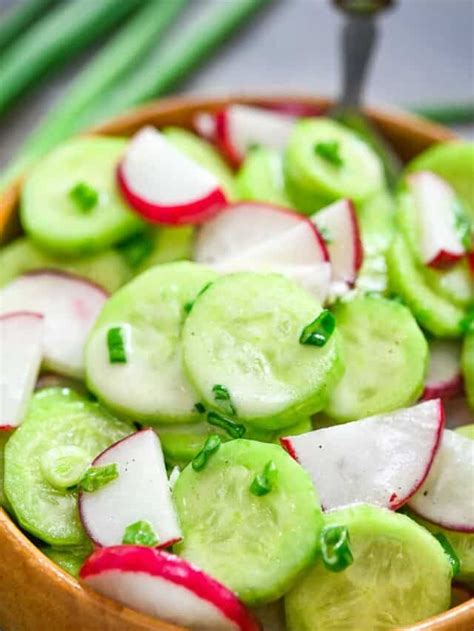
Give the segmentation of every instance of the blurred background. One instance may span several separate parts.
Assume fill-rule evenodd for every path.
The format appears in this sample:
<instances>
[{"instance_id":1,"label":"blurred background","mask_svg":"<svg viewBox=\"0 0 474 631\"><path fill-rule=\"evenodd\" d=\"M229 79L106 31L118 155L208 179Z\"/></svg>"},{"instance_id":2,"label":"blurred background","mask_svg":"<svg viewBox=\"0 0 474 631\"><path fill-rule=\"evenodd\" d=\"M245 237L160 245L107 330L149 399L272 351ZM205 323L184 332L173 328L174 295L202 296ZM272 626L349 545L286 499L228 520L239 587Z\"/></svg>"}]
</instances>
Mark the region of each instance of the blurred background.
<instances>
[{"instance_id":1,"label":"blurred background","mask_svg":"<svg viewBox=\"0 0 474 631\"><path fill-rule=\"evenodd\" d=\"M208 22L215 23L215 16L245 5L246 0L151 0L175 8L175 14L161 34L150 34L150 43L123 74L113 89L132 91L128 77L145 69L149 74L149 88L143 94L129 95L116 108L129 107L136 100L153 97L156 93L212 94L254 90L282 92L291 90L337 96L340 83L339 39L342 17L330 0L269 0L256 3L262 5L243 19L238 31L225 34L218 46L201 60L188 63L192 68L180 68L164 88L155 89L153 85L161 72L165 70L195 33L205 34ZM366 92L366 101L372 104L388 104L433 110L467 137L474 137L474 126L471 120L474 100L474 0L399 0L394 8L380 16L380 37ZM55 31L57 40L63 38L61 51L53 53L48 70L18 95L8 107L2 109L2 60L6 59L12 44L0 53L0 167L5 166L16 154L32 130L46 114L61 106L69 88L83 71L137 16L149 0L115 0L116 3L131 3L134 9L79 45L75 54L68 42L68 29ZM51 14L70 0L35 0L42 5L34 22L51 19ZM0 46L2 21L21 4L33 0L0 0ZM136 45L137 37L135 33L119 50L123 56ZM72 0L81 3L84 13L95 9L98 0ZM107 116L109 108L106 102L97 111L97 118ZM28 29L22 29L22 35L16 37L13 44L28 33ZM31 63L35 62L34 48L30 49Z\"/></svg>"}]
</instances>

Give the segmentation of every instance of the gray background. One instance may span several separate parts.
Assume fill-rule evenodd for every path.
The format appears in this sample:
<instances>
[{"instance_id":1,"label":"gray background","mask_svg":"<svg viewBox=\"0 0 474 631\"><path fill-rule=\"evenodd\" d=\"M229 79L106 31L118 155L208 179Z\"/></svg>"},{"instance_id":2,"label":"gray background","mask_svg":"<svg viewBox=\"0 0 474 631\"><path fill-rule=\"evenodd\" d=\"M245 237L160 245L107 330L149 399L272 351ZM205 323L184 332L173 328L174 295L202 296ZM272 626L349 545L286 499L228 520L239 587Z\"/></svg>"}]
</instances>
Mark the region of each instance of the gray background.
<instances>
[{"instance_id":1,"label":"gray background","mask_svg":"<svg viewBox=\"0 0 474 631\"><path fill-rule=\"evenodd\" d=\"M254 89L279 91L294 90L333 95L337 94L339 83L338 35L341 23L341 16L334 11L329 0L277 0L211 61L182 86L181 92L211 94ZM415 105L437 103L464 102L474 99L474 0L399 0L397 7L380 19L381 38L367 90L367 101L378 104ZM70 64L58 74L44 81L34 90L25 95L13 112L0 121L0 164L6 164L29 131L54 102L89 57L85 55ZM236 2L240 0L190 0L190 7L170 36L178 33L184 22L191 20L210 3ZM474 125L463 127L461 133L474 138ZM0 0L3 9L20 0ZM82 0L85 4L99 0Z\"/></svg>"}]
</instances>

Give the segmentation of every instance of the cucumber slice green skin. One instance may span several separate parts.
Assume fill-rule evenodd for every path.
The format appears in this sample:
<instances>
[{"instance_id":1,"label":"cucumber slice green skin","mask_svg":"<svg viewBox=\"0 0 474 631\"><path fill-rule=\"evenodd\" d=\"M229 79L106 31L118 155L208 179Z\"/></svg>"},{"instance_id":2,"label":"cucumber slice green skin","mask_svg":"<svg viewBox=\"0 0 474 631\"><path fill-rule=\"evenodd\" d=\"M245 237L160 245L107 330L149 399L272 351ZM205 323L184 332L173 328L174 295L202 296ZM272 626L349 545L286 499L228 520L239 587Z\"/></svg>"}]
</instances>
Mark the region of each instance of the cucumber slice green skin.
<instances>
[{"instance_id":1,"label":"cucumber slice green skin","mask_svg":"<svg viewBox=\"0 0 474 631\"><path fill-rule=\"evenodd\" d=\"M20 214L23 227L26 233L39 245L60 255L78 256L102 250L126 238L143 227L143 222L128 207L120 196L115 183L115 169L127 145L126 139L98 137L85 137L71 140L61 145L38 163L26 179L23 189ZM79 183L86 183L99 194L98 204L87 212L81 211L70 198L69 191Z\"/></svg>"},{"instance_id":2,"label":"cucumber slice green skin","mask_svg":"<svg viewBox=\"0 0 474 631\"><path fill-rule=\"evenodd\" d=\"M313 562L317 551L319 533L323 522L322 514L314 488L308 475L280 446L239 439L224 444L209 460L203 471L195 472L190 465L181 473L174 488L174 497L183 532L183 542L175 547L175 553L196 564L236 593L247 604L258 604L275 600L286 592L302 570ZM256 475L261 474L268 461L273 461L278 471L272 490L265 496L254 496L248 489Z\"/></svg>"},{"instance_id":3,"label":"cucumber slice green skin","mask_svg":"<svg viewBox=\"0 0 474 631\"><path fill-rule=\"evenodd\" d=\"M287 146L284 165L286 185L290 196L298 209L309 214L313 213L318 209L342 197L349 197L357 204L369 198L384 187L384 178L382 166L379 159L372 149L355 134L342 125L325 118L303 120L296 124ZM315 151L316 144L326 142L338 142L340 155L344 163L340 166L335 166L317 155Z\"/></svg>"},{"instance_id":4,"label":"cucumber slice green skin","mask_svg":"<svg viewBox=\"0 0 474 631\"><path fill-rule=\"evenodd\" d=\"M237 181L239 196L241 200L254 200L269 203L288 208L292 208L292 203L290 200L285 188L283 169L283 156L277 151L261 146L257 146L249 151L242 166L237 176Z\"/></svg>"},{"instance_id":5,"label":"cucumber slice green skin","mask_svg":"<svg viewBox=\"0 0 474 631\"><path fill-rule=\"evenodd\" d=\"M413 259L409 247L399 234L394 240L387 254L387 260L390 286L391 290L399 294L411 310L421 326L437 337L457 338L461 337L462 333L460 324L465 314L463 310L432 290L427 281L421 268Z\"/></svg>"},{"instance_id":6,"label":"cucumber slice green skin","mask_svg":"<svg viewBox=\"0 0 474 631\"><path fill-rule=\"evenodd\" d=\"M40 248L26 237L20 237L2 249L0 253L0 287L5 285L12 280L23 273L39 269L60 269L87 278L112 293L131 278L131 272L121 255L113 250L107 250L103 252L75 259L58 258Z\"/></svg>"},{"instance_id":7,"label":"cucumber slice green skin","mask_svg":"<svg viewBox=\"0 0 474 631\"><path fill-rule=\"evenodd\" d=\"M416 401L422 393L428 357L428 346L424 336L410 311L403 304L380 297L360 296L351 301L339 304L334 311L338 329L342 339L342 346L345 359L345 372L342 378L332 391L325 412L332 418L338 421L351 421L408 406Z\"/></svg>"},{"instance_id":8,"label":"cucumber slice green skin","mask_svg":"<svg viewBox=\"0 0 474 631\"><path fill-rule=\"evenodd\" d=\"M285 607L288 631L382 631L407 626L439 613L449 608L451 595L451 567L442 547L426 530L404 515L368 505L355 505L350 507L326 514L326 523L332 525L344 525L348 527L354 561L347 569L338 573L328 571L319 558L313 567L285 597Z\"/></svg>"},{"instance_id":9,"label":"cucumber slice green skin","mask_svg":"<svg viewBox=\"0 0 474 631\"><path fill-rule=\"evenodd\" d=\"M455 576L455 580L459 582L465 582L470 583L474 581L474 534L454 531L443 528L435 524L425 520L415 513L407 512L408 516L410 517L433 534L441 533L444 534L456 553L460 561L461 568L460 573Z\"/></svg>"},{"instance_id":10,"label":"cucumber slice green skin","mask_svg":"<svg viewBox=\"0 0 474 631\"><path fill-rule=\"evenodd\" d=\"M9 508L9 503L4 490L4 461L5 457L4 453L6 444L12 432L0 431L0 507Z\"/></svg>"},{"instance_id":11,"label":"cucumber slice green skin","mask_svg":"<svg viewBox=\"0 0 474 631\"><path fill-rule=\"evenodd\" d=\"M217 273L192 262L179 262L156 266L141 274L121 289L107 301L89 337L86 347L86 370L88 387L106 406L122 416L151 425L162 423L192 423L201 420L193 405L200 400L183 372L182 361L181 331L187 316L186 306L193 302L200 290L219 277ZM108 329L119 326L125 330L127 363L110 364L107 343Z\"/></svg>"},{"instance_id":12,"label":"cucumber slice green skin","mask_svg":"<svg viewBox=\"0 0 474 631\"><path fill-rule=\"evenodd\" d=\"M92 553L93 549L92 545L86 545L77 547L65 548L44 547L40 548L43 553L46 556L56 564L73 577L78 578L81 567L88 556Z\"/></svg>"},{"instance_id":13,"label":"cucumber slice green skin","mask_svg":"<svg viewBox=\"0 0 474 631\"><path fill-rule=\"evenodd\" d=\"M438 144L430 148L416 157L407 167L406 171L409 173L425 170L433 171L446 180L455 190L468 207L470 211L471 217L474 221L474 184L472 174L472 166L474 162L474 143L470 142L449 142Z\"/></svg>"},{"instance_id":14,"label":"cucumber slice green skin","mask_svg":"<svg viewBox=\"0 0 474 631\"><path fill-rule=\"evenodd\" d=\"M462 369L467 400L470 406L474 411L474 333L470 333L464 337L461 361Z\"/></svg>"},{"instance_id":15,"label":"cucumber slice green skin","mask_svg":"<svg viewBox=\"0 0 474 631\"><path fill-rule=\"evenodd\" d=\"M309 294L294 283L276 274L238 273L221 278L197 299L183 327L184 362L187 373L205 406L218 410L213 391L214 384L220 384L227 388L237 412L238 421L264 430L278 430L288 424L288 418L309 416L324 407L330 390L342 375L342 365L337 332L322 349L300 344L299 339L303 328L315 319L321 311L321 306Z\"/></svg>"},{"instance_id":16,"label":"cucumber slice green skin","mask_svg":"<svg viewBox=\"0 0 474 631\"><path fill-rule=\"evenodd\" d=\"M52 448L71 445L82 447L90 456L91 461L106 448L134 431L132 426L115 418L97 404L83 398L73 391L65 388L50 388L34 393L25 419L9 440L5 449L5 491L20 525L27 531L42 540L54 546L83 545L86 537L78 515L76 491L57 491L46 481L41 471L41 458Z\"/></svg>"},{"instance_id":17,"label":"cucumber slice green skin","mask_svg":"<svg viewBox=\"0 0 474 631\"><path fill-rule=\"evenodd\" d=\"M189 131L181 128L173 127L167 127L162 130L168 140L189 157L215 175L221 183L229 201L235 201L238 197L237 188L235 178L231 170L218 151L214 148L212 144Z\"/></svg>"}]
</instances>

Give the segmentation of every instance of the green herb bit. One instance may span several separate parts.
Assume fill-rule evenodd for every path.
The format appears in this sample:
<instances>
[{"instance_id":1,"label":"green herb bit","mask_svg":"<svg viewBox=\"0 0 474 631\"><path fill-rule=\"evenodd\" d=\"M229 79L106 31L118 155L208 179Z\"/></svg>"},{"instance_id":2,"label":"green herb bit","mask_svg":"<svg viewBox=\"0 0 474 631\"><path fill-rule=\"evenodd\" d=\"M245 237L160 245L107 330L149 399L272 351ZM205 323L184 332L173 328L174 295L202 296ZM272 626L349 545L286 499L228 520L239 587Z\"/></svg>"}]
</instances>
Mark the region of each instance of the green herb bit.
<instances>
[{"instance_id":1,"label":"green herb bit","mask_svg":"<svg viewBox=\"0 0 474 631\"><path fill-rule=\"evenodd\" d=\"M299 342L304 345L310 345L320 347L324 347L325 345L331 337L335 329L336 323L334 315L328 310L324 309L315 320L306 326L300 335Z\"/></svg>"},{"instance_id":2,"label":"green herb bit","mask_svg":"<svg viewBox=\"0 0 474 631\"><path fill-rule=\"evenodd\" d=\"M108 330L107 335L107 343L110 363L127 363L127 359L126 355L125 346L122 329L121 327L113 327Z\"/></svg>"},{"instance_id":3,"label":"green herb bit","mask_svg":"<svg viewBox=\"0 0 474 631\"><path fill-rule=\"evenodd\" d=\"M99 196L96 190L84 182L78 182L69 192L69 196L80 210L86 213L92 210L98 203Z\"/></svg>"},{"instance_id":4,"label":"green herb bit","mask_svg":"<svg viewBox=\"0 0 474 631\"><path fill-rule=\"evenodd\" d=\"M78 485L79 489L86 492L95 492L119 477L119 471L116 462L101 466L91 466L86 472Z\"/></svg>"},{"instance_id":5,"label":"green herb bit","mask_svg":"<svg viewBox=\"0 0 474 631\"><path fill-rule=\"evenodd\" d=\"M200 471L205 467L210 456L218 450L221 444L221 438L216 434L210 434L206 440L204 446L198 454L194 458L192 461L192 468L196 471Z\"/></svg>"},{"instance_id":6,"label":"green herb bit","mask_svg":"<svg viewBox=\"0 0 474 631\"><path fill-rule=\"evenodd\" d=\"M460 328L463 334L473 334L474 332L474 309L469 311L465 317L461 320L460 324Z\"/></svg>"},{"instance_id":7,"label":"green herb bit","mask_svg":"<svg viewBox=\"0 0 474 631\"><path fill-rule=\"evenodd\" d=\"M245 434L246 430L245 426L237 423L233 420L217 412L209 411L207 417L207 422L212 425L219 427L223 429L233 438L241 438Z\"/></svg>"},{"instance_id":8,"label":"green herb bit","mask_svg":"<svg viewBox=\"0 0 474 631\"><path fill-rule=\"evenodd\" d=\"M197 298L201 296L213 283L210 281L202 287L203 288L199 291L194 300L185 303L184 307L184 311L188 314L190 313L192 309Z\"/></svg>"},{"instance_id":9,"label":"green herb bit","mask_svg":"<svg viewBox=\"0 0 474 631\"><path fill-rule=\"evenodd\" d=\"M265 466L262 474L256 475L250 486L250 491L253 495L260 496L268 494L272 489L276 480L278 473L275 463L273 461L269 461Z\"/></svg>"},{"instance_id":10,"label":"green herb bit","mask_svg":"<svg viewBox=\"0 0 474 631\"><path fill-rule=\"evenodd\" d=\"M236 410L231 400L230 394L228 390L222 385L217 384L213 386L212 391L213 392L215 401L218 403L219 407L223 408L224 412L233 416L237 415L236 414Z\"/></svg>"},{"instance_id":11,"label":"green herb bit","mask_svg":"<svg viewBox=\"0 0 474 631\"><path fill-rule=\"evenodd\" d=\"M127 264L133 269L137 268L153 253L154 247L154 242L152 234L149 232L145 232L136 234L131 237L117 246L118 249L125 259Z\"/></svg>"},{"instance_id":12,"label":"green herb bit","mask_svg":"<svg viewBox=\"0 0 474 631\"><path fill-rule=\"evenodd\" d=\"M151 525L148 521L140 520L127 526L122 541L123 544L147 546L150 547L154 547L158 545L159 541Z\"/></svg>"},{"instance_id":13,"label":"green herb bit","mask_svg":"<svg viewBox=\"0 0 474 631\"><path fill-rule=\"evenodd\" d=\"M461 567L460 560L458 556L453 547L447 538L441 531L433 535L438 541L443 548L444 551L447 556L452 569L453 577L459 574Z\"/></svg>"},{"instance_id":14,"label":"green herb bit","mask_svg":"<svg viewBox=\"0 0 474 631\"><path fill-rule=\"evenodd\" d=\"M458 234L464 249L468 252L470 251L473 245L473 228L466 212L462 204L459 200L456 200L455 205L455 229Z\"/></svg>"},{"instance_id":15,"label":"green herb bit","mask_svg":"<svg viewBox=\"0 0 474 631\"><path fill-rule=\"evenodd\" d=\"M349 532L347 526L326 526L321 533L321 549L324 566L330 571L337 572L344 570L353 563L353 557L350 544Z\"/></svg>"},{"instance_id":16,"label":"green herb bit","mask_svg":"<svg viewBox=\"0 0 474 631\"><path fill-rule=\"evenodd\" d=\"M199 402L198 402L194 404L194 409L197 413L202 414L206 412L206 409L203 403Z\"/></svg>"},{"instance_id":17,"label":"green herb bit","mask_svg":"<svg viewBox=\"0 0 474 631\"><path fill-rule=\"evenodd\" d=\"M314 149L316 154L323 159L335 166L340 167L344 164L340 154L340 144L336 141L328 141L326 142L320 142L316 144Z\"/></svg>"}]
</instances>

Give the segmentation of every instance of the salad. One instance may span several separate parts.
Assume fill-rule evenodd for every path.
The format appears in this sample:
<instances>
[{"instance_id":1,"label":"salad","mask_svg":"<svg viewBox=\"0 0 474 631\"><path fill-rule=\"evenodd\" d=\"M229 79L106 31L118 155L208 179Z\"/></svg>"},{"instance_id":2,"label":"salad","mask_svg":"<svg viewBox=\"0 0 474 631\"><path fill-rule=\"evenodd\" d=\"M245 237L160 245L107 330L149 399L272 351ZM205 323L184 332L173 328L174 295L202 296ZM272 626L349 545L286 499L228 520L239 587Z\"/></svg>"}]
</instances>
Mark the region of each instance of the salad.
<instances>
[{"instance_id":1,"label":"salad","mask_svg":"<svg viewBox=\"0 0 474 631\"><path fill-rule=\"evenodd\" d=\"M178 128L142 128L130 139L94 136L70 139L41 160L25 178L19 215L25 233L0 251L0 331L2 347L0 438L0 504L51 560L92 588L137 610L190 629L214 631L352 631L394 629L419 622L451 607L452 581L469 595L474 583L474 205L472 172L474 145L460 142L436 145L407 165L394 192L386 185L381 159L364 139L337 122L308 112L232 105L215 114L197 114L194 132Z\"/></svg>"}]
</instances>

